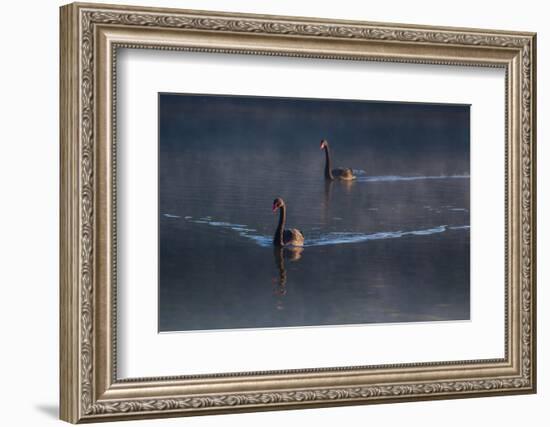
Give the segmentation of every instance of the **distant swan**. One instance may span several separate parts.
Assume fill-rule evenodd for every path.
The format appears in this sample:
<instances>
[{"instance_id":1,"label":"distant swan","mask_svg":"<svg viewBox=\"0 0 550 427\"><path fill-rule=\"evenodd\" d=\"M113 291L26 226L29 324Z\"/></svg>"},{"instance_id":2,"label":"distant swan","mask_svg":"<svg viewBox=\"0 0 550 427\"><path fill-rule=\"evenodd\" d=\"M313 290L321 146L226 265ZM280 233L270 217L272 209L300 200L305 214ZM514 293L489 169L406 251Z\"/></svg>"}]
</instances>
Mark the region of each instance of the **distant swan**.
<instances>
[{"instance_id":1,"label":"distant swan","mask_svg":"<svg viewBox=\"0 0 550 427\"><path fill-rule=\"evenodd\" d=\"M273 246L284 246L288 245L299 246L303 246L304 242L304 237L302 233L297 229L284 229L285 224L286 220L286 206L284 201L280 198L276 198L273 202L272 209L274 213L278 210L280 210L279 220L277 228L274 235L273 242Z\"/></svg>"},{"instance_id":2,"label":"distant swan","mask_svg":"<svg viewBox=\"0 0 550 427\"><path fill-rule=\"evenodd\" d=\"M325 178L328 180L340 179L341 180L352 180L357 178L353 174L353 170L350 168L339 168L331 169L331 162L328 141L324 139L321 142L320 148L325 150L326 163L325 161Z\"/></svg>"}]
</instances>

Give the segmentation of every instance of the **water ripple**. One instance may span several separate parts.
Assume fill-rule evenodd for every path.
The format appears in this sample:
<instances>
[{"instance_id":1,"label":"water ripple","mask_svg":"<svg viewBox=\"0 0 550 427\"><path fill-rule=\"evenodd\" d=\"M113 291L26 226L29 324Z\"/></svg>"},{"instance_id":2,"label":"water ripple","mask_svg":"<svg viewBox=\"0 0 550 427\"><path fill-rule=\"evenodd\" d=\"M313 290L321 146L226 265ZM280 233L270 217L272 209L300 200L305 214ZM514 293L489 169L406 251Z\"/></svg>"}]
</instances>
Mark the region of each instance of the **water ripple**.
<instances>
[{"instance_id":1,"label":"water ripple","mask_svg":"<svg viewBox=\"0 0 550 427\"><path fill-rule=\"evenodd\" d=\"M382 231L373 233L345 232L330 232L307 238L307 232L304 247L309 247L333 245L359 243L374 240L394 239L409 236L423 236L441 233L450 230L466 230L471 229L469 225L454 226L444 225L440 225L435 227L417 230ZM234 230L239 235L252 241L262 247L272 247L273 237L269 236L256 234L257 230L246 225L242 224L235 224L223 221L208 220L202 218L198 220L190 219L186 220L196 224L205 224L213 227L217 227ZM171 219L177 216L171 215Z\"/></svg>"},{"instance_id":2,"label":"water ripple","mask_svg":"<svg viewBox=\"0 0 550 427\"><path fill-rule=\"evenodd\" d=\"M383 176L358 176L356 180L358 182L387 182L406 181L429 180L459 179L468 179L471 177L468 175L455 175L423 176L406 176L388 175Z\"/></svg>"},{"instance_id":3,"label":"water ripple","mask_svg":"<svg viewBox=\"0 0 550 427\"><path fill-rule=\"evenodd\" d=\"M447 228L446 224L436 227L427 229L407 231L402 231L380 232L370 234L350 232L332 232L315 239L307 239L305 246L320 246L338 244L343 244L356 243L374 240L391 239L414 235L419 236L445 232Z\"/></svg>"}]
</instances>

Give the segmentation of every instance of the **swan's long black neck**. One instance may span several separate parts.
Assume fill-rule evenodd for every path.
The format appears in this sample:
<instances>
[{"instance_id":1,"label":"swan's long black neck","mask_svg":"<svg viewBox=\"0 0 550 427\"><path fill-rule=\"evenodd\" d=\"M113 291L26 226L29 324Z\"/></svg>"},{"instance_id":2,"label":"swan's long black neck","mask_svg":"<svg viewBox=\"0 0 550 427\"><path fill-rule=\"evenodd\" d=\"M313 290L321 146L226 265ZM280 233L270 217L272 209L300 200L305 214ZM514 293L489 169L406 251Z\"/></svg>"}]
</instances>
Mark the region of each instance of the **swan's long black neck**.
<instances>
[{"instance_id":1,"label":"swan's long black neck","mask_svg":"<svg viewBox=\"0 0 550 427\"><path fill-rule=\"evenodd\" d=\"M283 236L283 232L286 219L286 208L284 205L279 208L280 212L278 225L274 235L273 244L276 246L284 246Z\"/></svg>"},{"instance_id":2,"label":"swan's long black neck","mask_svg":"<svg viewBox=\"0 0 550 427\"><path fill-rule=\"evenodd\" d=\"M334 178L332 171L331 159L330 156L329 149L328 145L325 145L324 148L326 161L325 164L325 178L329 180L333 180Z\"/></svg>"}]
</instances>

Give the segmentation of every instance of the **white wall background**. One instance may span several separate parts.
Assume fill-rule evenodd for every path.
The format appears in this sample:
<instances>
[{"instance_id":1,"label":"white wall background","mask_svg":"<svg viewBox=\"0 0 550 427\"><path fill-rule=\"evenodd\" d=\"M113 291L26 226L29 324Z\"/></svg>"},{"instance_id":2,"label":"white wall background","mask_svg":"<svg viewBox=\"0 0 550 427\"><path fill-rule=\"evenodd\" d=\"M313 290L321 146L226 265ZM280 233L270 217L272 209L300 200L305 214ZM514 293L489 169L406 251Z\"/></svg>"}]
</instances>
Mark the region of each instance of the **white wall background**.
<instances>
[{"instance_id":1,"label":"white wall background","mask_svg":"<svg viewBox=\"0 0 550 427\"><path fill-rule=\"evenodd\" d=\"M62 424L57 419L58 391L58 199L58 8L62 3L56 0L3 3L1 24L2 60L0 67L0 201L0 285L3 291L0 301L1 348L0 353L0 393L2 425L44 426ZM550 94L545 76L550 75L550 34L545 3L533 0L484 2L467 0L451 3L439 1L406 1L362 2L355 0L321 1L289 0L254 1L238 0L192 0L172 1L132 0L133 4L173 7L364 20L532 31L538 32L538 141L538 190L538 247L539 253L538 290L539 312L538 329L539 391L537 395L502 397L259 413L152 421L127 422L123 426L172 425L205 426L237 425L241 426L310 425L372 425L447 426L516 425L535 426L546 425L550 400L549 353L550 293L545 286L549 280L550 270L545 260L550 254L549 226L550 198L547 188L550 178L550 151L545 143L548 138L549 128L543 118L550 115Z\"/></svg>"}]
</instances>

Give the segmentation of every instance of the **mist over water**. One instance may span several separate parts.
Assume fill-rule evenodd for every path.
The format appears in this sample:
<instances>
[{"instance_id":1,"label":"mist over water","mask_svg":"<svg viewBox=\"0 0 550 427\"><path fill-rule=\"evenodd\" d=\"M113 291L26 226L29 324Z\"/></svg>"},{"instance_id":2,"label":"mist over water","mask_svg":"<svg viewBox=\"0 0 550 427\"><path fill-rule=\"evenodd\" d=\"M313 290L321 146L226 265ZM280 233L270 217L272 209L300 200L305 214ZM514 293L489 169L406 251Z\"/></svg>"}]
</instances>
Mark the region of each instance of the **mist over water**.
<instances>
[{"instance_id":1,"label":"mist over water","mask_svg":"<svg viewBox=\"0 0 550 427\"><path fill-rule=\"evenodd\" d=\"M470 232L469 107L465 106L173 95L163 94L159 98L160 197L159 202L160 257L159 280L159 331L172 331L470 319L469 250ZM273 198L282 196L287 206L287 228L299 228L305 236L304 248L273 249L272 241L278 218L271 210ZM354 168L357 179L351 182L326 182L323 177L324 157L318 146L321 138L329 139L334 165Z\"/></svg>"}]
</instances>

